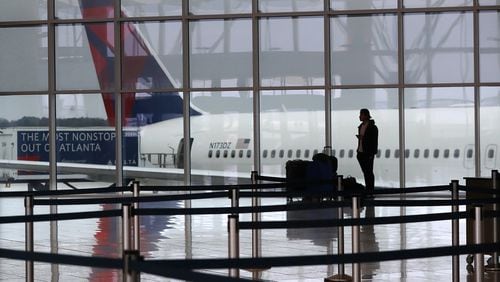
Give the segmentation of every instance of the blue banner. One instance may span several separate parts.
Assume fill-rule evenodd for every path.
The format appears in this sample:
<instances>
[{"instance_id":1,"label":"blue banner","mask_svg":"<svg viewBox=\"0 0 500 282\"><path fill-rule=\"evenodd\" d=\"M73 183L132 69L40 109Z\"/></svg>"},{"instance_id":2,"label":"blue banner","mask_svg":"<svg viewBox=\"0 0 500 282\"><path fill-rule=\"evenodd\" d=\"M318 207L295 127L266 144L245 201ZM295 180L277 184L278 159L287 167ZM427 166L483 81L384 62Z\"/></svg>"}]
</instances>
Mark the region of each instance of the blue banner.
<instances>
[{"instance_id":1,"label":"blue banner","mask_svg":"<svg viewBox=\"0 0 500 282\"><path fill-rule=\"evenodd\" d=\"M116 135L114 131L110 130L81 130L79 131L67 130L56 131L57 162L63 162L112 165L115 165L115 141ZM50 148L48 140L49 134L47 130L26 130L17 132L17 160L49 161L49 154ZM134 131L124 131L122 146L124 154L123 159L124 166L137 166L138 162L138 134Z\"/></svg>"}]
</instances>

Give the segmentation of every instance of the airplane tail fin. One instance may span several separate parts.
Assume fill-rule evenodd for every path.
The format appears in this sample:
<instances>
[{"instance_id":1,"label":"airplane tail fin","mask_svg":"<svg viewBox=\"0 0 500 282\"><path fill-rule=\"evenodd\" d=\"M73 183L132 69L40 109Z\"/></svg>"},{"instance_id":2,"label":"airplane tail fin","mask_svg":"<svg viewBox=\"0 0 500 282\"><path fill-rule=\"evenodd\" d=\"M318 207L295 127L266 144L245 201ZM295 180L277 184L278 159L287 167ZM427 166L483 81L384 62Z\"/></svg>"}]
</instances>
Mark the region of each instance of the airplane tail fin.
<instances>
[{"instance_id":1,"label":"airplane tail fin","mask_svg":"<svg viewBox=\"0 0 500 282\"><path fill-rule=\"evenodd\" d=\"M122 87L131 89L146 88L150 89L177 88L172 77L165 66L134 24L130 22L126 22L121 25L122 45ZM145 89L140 92L132 92L122 93L123 115L123 125L144 125L183 116L183 101L179 92L172 92L152 93ZM114 45L113 23L99 23L97 24L86 24L85 28L99 84L101 89L112 89L114 85L114 60L116 56ZM80 0L80 7L84 19L113 17L114 5L112 0ZM115 124L115 99L112 92L103 92L102 97L110 126ZM201 111L190 107L190 115L200 115ZM126 14L121 10L122 15Z\"/></svg>"}]
</instances>

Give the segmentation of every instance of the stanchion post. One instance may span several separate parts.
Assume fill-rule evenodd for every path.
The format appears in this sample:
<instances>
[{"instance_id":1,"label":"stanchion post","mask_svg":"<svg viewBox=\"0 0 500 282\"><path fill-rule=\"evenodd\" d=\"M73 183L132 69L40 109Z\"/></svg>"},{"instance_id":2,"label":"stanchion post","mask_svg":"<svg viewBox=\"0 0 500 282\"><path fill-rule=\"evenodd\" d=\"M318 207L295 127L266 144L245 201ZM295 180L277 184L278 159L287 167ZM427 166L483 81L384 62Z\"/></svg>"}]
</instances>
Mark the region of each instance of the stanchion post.
<instances>
[{"instance_id":1,"label":"stanchion post","mask_svg":"<svg viewBox=\"0 0 500 282\"><path fill-rule=\"evenodd\" d=\"M126 282L139 282L140 280L140 273L131 267L131 262L137 262L142 259L141 258L139 252L135 250L125 250L123 254L123 267L124 267L123 271L124 277L123 281Z\"/></svg>"},{"instance_id":2,"label":"stanchion post","mask_svg":"<svg viewBox=\"0 0 500 282\"><path fill-rule=\"evenodd\" d=\"M128 251L131 251L131 247L130 224L131 207L130 204L122 204L122 256L125 261L127 261L126 255ZM128 281L125 279L128 279L129 275L129 271L124 265L123 273L123 277L124 281Z\"/></svg>"},{"instance_id":3,"label":"stanchion post","mask_svg":"<svg viewBox=\"0 0 500 282\"><path fill-rule=\"evenodd\" d=\"M252 258L256 258L260 257L260 230L256 229L252 229ZM251 174L251 181L253 185L258 184L258 172L256 171L252 171ZM259 200L256 196L252 196L252 207L256 208L260 205ZM252 212L252 222L256 222L260 221L260 214L256 212ZM257 188L253 188L251 192L257 192L258 190Z\"/></svg>"},{"instance_id":4,"label":"stanchion post","mask_svg":"<svg viewBox=\"0 0 500 282\"><path fill-rule=\"evenodd\" d=\"M228 247L228 254L230 259L238 259L239 257L239 238L238 221L238 217L240 217L236 214L231 214L233 215L228 215L228 230L229 234ZM235 278L239 278L239 268L235 267L236 268L230 268L229 271L229 276Z\"/></svg>"},{"instance_id":5,"label":"stanchion post","mask_svg":"<svg viewBox=\"0 0 500 282\"><path fill-rule=\"evenodd\" d=\"M499 177L498 170L492 170L492 188L494 191L493 197L498 198L499 187L499 183L498 178ZM494 251L492 255L492 262L487 269L492 270L499 271L500 267L498 259L499 254L498 251ZM493 243L497 243L500 241L498 237L499 236L498 231L498 217L496 216L494 217L493 218ZM498 210L498 204L496 200L493 206L493 212L495 212L495 215Z\"/></svg>"},{"instance_id":6,"label":"stanchion post","mask_svg":"<svg viewBox=\"0 0 500 282\"><path fill-rule=\"evenodd\" d=\"M344 254L344 227L339 225L338 230L338 254L339 256ZM342 175L338 175L337 180L337 190L340 194L343 190L343 177ZM345 271L344 264L338 264L338 275L342 277L345 273ZM343 218L343 207L339 205L338 210L338 217L341 221ZM343 196L339 194L337 199L339 203L343 201Z\"/></svg>"},{"instance_id":7,"label":"stanchion post","mask_svg":"<svg viewBox=\"0 0 500 282\"><path fill-rule=\"evenodd\" d=\"M338 273L332 276L328 277L324 279L325 282L334 281L350 281L352 280L350 276L345 274L345 267L343 263L338 263ZM344 255L344 226L337 226L338 237L337 244L338 255L340 256ZM343 190L343 184L342 186L343 179L343 175L337 175L337 191L338 193L337 200L340 204L343 200L343 196L340 194ZM343 207L339 206L337 209L338 217L339 221L343 219Z\"/></svg>"},{"instance_id":8,"label":"stanchion post","mask_svg":"<svg viewBox=\"0 0 500 282\"><path fill-rule=\"evenodd\" d=\"M133 184L133 197L137 199L133 202L133 211L134 211L132 216L133 220L133 250L137 250L140 254L140 221L139 217L136 212L139 208L139 204L138 199L140 195L140 182L138 181L134 181Z\"/></svg>"},{"instance_id":9,"label":"stanchion post","mask_svg":"<svg viewBox=\"0 0 500 282\"><path fill-rule=\"evenodd\" d=\"M34 224L32 220L26 220L25 225L25 248L26 252L34 252ZM34 282L34 260L25 260L25 274L27 282ZM33 216L34 199L33 195L29 195L24 198L25 212L25 216Z\"/></svg>"},{"instance_id":10,"label":"stanchion post","mask_svg":"<svg viewBox=\"0 0 500 282\"><path fill-rule=\"evenodd\" d=\"M360 252L360 226L358 225L353 225L352 228L352 254L356 254ZM352 200L352 218L355 219L359 219L360 217L359 202L359 197L353 195ZM361 272L360 263L353 263L352 268L352 277L354 282L360 282L361 280Z\"/></svg>"},{"instance_id":11,"label":"stanchion post","mask_svg":"<svg viewBox=\"0 0 500 282\"><path fill-rule=\"evenodd\" d=\"M455 247L459 246L459 217L458 219L459 206L457 202L452 205L452 211L453 215L458 217L452 219L452 245ZM458 282L460 279L459 272L460 270L459 255L452 255L452 282ZM459 193L458 188L459 180L451 180L452 196L452 201L459 201Z\"/></svg>"},{"instance_id":12,"label":"stanchion post","mask_svg":"<svg viewBox=\"0 0 500 282\"><path fill-rule=\"evenodd\" d=\"M474 206L474 216L475 220L474 225L474 244L481 244L483 241L482 215L482 206ZM476 253L474 256L474 272L475 282L482 282L484 278L484 253Z\"/></svg>"}]
</instances>

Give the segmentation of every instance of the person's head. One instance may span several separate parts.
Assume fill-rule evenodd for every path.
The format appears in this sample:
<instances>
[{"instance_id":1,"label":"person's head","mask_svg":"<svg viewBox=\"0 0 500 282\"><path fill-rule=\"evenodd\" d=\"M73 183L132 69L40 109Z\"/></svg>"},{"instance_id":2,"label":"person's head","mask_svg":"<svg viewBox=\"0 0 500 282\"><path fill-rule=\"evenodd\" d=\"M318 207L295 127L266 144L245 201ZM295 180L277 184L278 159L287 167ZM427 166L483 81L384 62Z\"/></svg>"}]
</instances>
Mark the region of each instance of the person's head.
<instances>
[{"instance_id":1,"label":"person's head","mask_svg":"<svg viewBox=\"0 0 500 282\"><path fill-rule=\"evenodd\" d=\"M364 108L360 110L360 114L359 117L360 121L366 121L370 120L371 117L370 114L369 110L365 108Z\"/></svg>"}]
</instances>

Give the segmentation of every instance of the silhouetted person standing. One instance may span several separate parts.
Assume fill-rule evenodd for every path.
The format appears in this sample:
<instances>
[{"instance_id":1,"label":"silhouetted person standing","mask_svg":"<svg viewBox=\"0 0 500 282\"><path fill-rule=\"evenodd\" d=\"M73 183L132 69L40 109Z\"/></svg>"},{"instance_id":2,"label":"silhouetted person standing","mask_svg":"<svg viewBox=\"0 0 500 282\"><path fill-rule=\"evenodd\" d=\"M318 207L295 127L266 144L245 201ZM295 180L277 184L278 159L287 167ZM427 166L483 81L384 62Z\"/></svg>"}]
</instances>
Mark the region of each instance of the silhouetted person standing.
<instances>
[{"instance_id":1,"label":"silhouetted person standing","mask_svg":"<svg viewBox=\"0 0 500 282\"><path fill-rule=\"evenodd\" d=\"M374 183L375 179L373 171L374 159L378 149L378 129L373 119L371 119L370 113L368 109L361 109L359 117L361 123L358 127L358 135L356 135L358 139L357 158L363 173L364 174L365 184L367 191L373 191L374 187Z\"/></svg>"}]
</instances>

